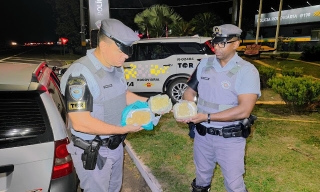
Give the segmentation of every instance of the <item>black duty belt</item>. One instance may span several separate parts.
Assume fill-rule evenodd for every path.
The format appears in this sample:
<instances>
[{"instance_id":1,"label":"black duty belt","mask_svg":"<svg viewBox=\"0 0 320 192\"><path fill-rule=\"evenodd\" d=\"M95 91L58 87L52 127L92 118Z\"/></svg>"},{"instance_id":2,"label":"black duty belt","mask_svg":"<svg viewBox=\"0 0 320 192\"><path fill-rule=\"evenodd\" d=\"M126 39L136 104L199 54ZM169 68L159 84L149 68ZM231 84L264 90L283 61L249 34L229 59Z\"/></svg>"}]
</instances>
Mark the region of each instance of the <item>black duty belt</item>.
<instances>
[{"instance_id":1,"label":"black duty belt","mask_svg":"<svg viewBox=\"0 0 320 192\"><path fill-rule=\"evenodd\" d=\"M203 125L199 123L194 125L196 126L196 129L198 131L199 135L203 136L207 134L214 135L223 136L224 138L235 137L242 137L242 132L241 125L235 125L227 126L220 128L210 127L206 127Z\"/></svg>"},{"instance_id":2,"label":"black duty belt","mask_svg":"<svg viewBox=\"0 0 320 192\"><path fill-rule=\"evenodd\" d=\"M206 133L213 135L217 135L222 136L222 128L219 128L210 127L206 128Z\"/></svg>"},{"instance_id":3,"label":"black duty belt","mask_svg":"<svg viewBox=\"0 0 320 192\"><path fill-rule=\"evenodd\" d=\"M100 146L107 147L108 147L110 143L110 139L109 138L105 138L100 140L101 141ZM87 142L91 144L93 140L84 140Z\"/></svg>"}]
</instances>

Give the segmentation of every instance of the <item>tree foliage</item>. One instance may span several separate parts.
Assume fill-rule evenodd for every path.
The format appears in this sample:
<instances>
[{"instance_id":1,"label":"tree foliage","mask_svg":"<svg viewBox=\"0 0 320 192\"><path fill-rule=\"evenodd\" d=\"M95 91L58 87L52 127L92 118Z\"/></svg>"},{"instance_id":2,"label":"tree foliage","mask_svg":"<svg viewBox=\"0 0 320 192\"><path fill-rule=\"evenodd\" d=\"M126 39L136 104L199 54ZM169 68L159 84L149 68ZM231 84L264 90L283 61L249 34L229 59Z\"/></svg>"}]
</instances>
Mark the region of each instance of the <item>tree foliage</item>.
<instances>
[{"instance_id":1,"label":"tree foliage","mask_svg":"<svg viewBox=\"0 0 320 192\"><path fill-rule=\"evenodd\" d=\"M183 20L180 21L175 24L172 24L170 27L170 28L172 31L171 35L176 36L185 36L194 35L194 33L195 27L189 22L187 22Z\"/></svg>"},{"instance_id":2,"label":"tree foliage","mask_svg":"<svg viewBox=\"0 0 320 192\"><path fill-rule=\"evenodd\" d=\"M79 0L67 0L69 1L61 0L46 0L46 2L50 4L52 8L53 12L53 17L55 18L56 24L56 32L57 36L61 37L65 37L69 39L67 46L71 48L74 48L80 45L81 41L81 36L80 32L81 28L80 23L80 4Z\"/></svg>"},{"instance_id":3,"label":"tree foliage","mask_svg":"<svg viewBox=\"0 0 320 192\"><path fill-rule=\"evenodd\" d=\"M154 5L147 9L137 14L135 18L134 17L134 22L136 23L140 30L147 34L148 33L150 37L159 37L167 35L165 34L166 30L168 30L169 25L175 24L182 19L180 15L174 12L174 10L166 5L162 5L156 4L158 5Z\"/></svg>"},{"instance_id":4,"label":"tree foliage","mask_svg":"<svg viewBox=\"0 0 320 192\"><path fill-rule=\"evenodd\" d=\"M220 19L221 18L213 13L207 12L206 13L202 13L198 14L191 20L191 24L195 27L195 31L194 32L198 34L200 36L204 36L211 37L213 28L215 26L223 24L223 21Z\"/></svg>"}]
</instances>

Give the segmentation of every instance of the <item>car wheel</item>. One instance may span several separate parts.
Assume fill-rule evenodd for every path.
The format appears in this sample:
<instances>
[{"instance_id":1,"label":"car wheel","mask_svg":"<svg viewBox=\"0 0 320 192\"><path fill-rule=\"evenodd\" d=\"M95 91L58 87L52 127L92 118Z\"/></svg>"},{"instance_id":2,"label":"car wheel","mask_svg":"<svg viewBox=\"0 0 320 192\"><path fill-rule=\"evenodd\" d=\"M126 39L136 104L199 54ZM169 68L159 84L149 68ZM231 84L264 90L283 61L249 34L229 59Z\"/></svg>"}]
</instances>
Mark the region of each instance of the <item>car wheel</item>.
<instances>
[{"instance_id":1,"label":"car wheel","mask_svg":"<svg viewBox=\"0 0 320 192\"><path fill-rule=\"evenodd\" d=\"M187 87L187 83L186 85L187 79L183 78L179 78L174 80L169 84L169 85L167 89L167 94L171 99L173 103L175 103L182 99L182 96Z\"/></svg>"}]
</instances>

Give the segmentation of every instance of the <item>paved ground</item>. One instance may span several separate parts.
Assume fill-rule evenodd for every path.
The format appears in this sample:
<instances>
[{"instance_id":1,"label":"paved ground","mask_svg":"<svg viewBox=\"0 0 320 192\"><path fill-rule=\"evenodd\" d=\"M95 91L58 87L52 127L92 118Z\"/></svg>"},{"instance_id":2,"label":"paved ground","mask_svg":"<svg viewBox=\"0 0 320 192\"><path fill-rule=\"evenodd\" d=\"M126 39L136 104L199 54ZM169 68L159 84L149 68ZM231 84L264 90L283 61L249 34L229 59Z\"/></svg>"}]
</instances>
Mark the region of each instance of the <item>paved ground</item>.
<instances>
[{"instance_id":1,"label":"paved ground","mask_svg":"<svg viewBox=\"0 0 320 192\"><path fill-rule=\"evenodd\" d=\"M131 158L127 152L125 152L124 159L124 176L122 188L120 192L151 192L151 190L146 182L135 165Z\"/></svg>"},{"instance_id":2,"label":"paved ground","mask_svg":"<svg viewBox=\"0 0 320 192\"><path fill-rule=\"evenodd\" d=\"M120 192L152 192L148 185L140 173L138 169L135 165L133 161L125 149L124 160L124 171L122 188ZM79 187L77 192L81 192L80 188Z\"/></svg>"}]
</instances>

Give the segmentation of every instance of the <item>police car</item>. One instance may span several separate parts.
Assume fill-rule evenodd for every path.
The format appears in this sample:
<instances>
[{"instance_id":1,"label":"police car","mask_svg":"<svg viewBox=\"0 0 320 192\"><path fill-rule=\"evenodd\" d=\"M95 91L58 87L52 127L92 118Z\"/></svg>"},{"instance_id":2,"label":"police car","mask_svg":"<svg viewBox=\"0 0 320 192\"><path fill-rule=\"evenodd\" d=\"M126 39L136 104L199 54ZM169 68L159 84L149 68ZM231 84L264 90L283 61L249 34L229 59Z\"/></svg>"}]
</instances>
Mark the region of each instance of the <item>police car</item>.
<instances>
[{"instance_id":1,"label":"police car","mask_svg":"<svg viewBox=\"0 0 320 192\"><path fill-rule=\"evenodd\" d=\"M165 93L175 102L181 99L183 93L187 86L186 83L187 80L195 69L201 59L214 54L214 50L211 44L211 37L200 37L198 36L194 37L188 36L190 37L173 37L161 38L141 39L133 45L133 54L124 64L125 77L127 81L128 89L133 92L140 93L138 92L149 93Z\"/></svg>"}]
</instances>

